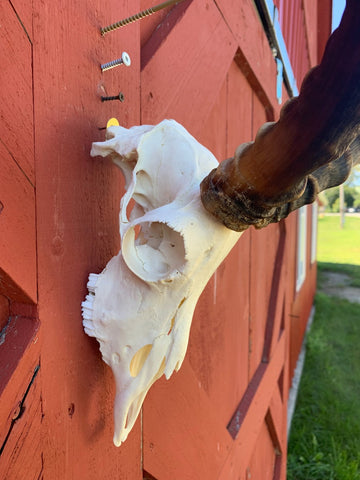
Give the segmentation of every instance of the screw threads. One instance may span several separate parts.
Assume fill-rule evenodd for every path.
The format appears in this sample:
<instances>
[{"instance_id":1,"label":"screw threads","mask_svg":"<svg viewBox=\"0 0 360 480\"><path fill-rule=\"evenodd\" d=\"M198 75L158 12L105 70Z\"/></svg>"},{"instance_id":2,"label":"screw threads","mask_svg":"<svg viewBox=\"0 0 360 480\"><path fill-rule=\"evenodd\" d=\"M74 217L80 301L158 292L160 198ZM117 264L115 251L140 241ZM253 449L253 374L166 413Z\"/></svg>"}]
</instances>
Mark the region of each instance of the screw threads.
<instances>
[{"instance_id":1,"label":"screw threads","mask_svg":"<svg viewBox=\"0 0 360 480\"><path fill-rule=\"evenodd\" d=\"M127 52L123 52L121 58L116 59L107 63L101 65L101 71L103 72L107 70L111 69L120 65L123 64L126 66L130 66L131 64L131 60L129 55Z\"/></svg>"},{"instance_id":2,"label":"screw threads","mask_svg":"<svg viewBox=\"0 0 360 480\"><path fill-rule=\"evenodd\" d=\"M115 23L103 28L101 28L101 34L102 36L106 34L107 33L120 28L129 24L137 21L142 19L155 13L153 9L149 8L141 12Z\"/></svg>"},{"instance_id":3,"label":"screw threads","mask_svg":"<svg viewBox=\"0 0 360 480\"><path fill-rule=\"evenodd\" d=\"M110 69L115 67L123 63L122 59L120 58L107 63L101 65L101 69L103 72Z\"/></svg>"},{"instance_id":4,"label":"screw threads","mask_svg":"<svg viewBox=\"0 0 360 480\"><path fill-rule=\"evenodd\" d=\"M125 98L123 93L121 91L118 95L114 96L101 96L101 100L102 102L115 100L119 100L120 102L124 102Z\"/></svg>"},{"instance_id":5,"label":"screw threads","mask_svg":"<svg viewBox=\"0 0 360 480\"><path fill-rule=\"evenodd\" d=\"M143 11L117 22L105 27L101 28L100 31L102 36L109 32L113 31L124 26L142 19L153 14L154 13L169 6L170 6L181 2L185 0L168 0L153 7L151 7Z\"/></svg>"}]
</instances>

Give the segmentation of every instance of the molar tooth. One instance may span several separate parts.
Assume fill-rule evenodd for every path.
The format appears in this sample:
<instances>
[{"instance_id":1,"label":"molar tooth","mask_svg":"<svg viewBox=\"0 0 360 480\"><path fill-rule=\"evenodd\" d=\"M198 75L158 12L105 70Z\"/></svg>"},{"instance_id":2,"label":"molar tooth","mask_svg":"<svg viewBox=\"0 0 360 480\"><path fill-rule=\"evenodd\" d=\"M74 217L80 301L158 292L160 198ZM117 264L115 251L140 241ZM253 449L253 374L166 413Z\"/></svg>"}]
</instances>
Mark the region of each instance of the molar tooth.
<instances>
[{"instance_id":1,"label":"molar tooth","mask_svg":"<svg viewBox=\"0 0 360 480\"><path fill-rule=\"evenodd\" d=\"M89 314L89 311L83 308L82 311L84 321L85 320L92 320L92 316L90 312Z\"/></svg>"},{"instance_id":2,"label":"molar tooth","mask_svg":"<svg viewBox=\"0 0 360 480\"><path fill-rule=\"evenodd\" d=\"M88 320L92 320L93 309L93 305L94 295L89 295L89 293L86 297L85 301L83 301L81 305L82 307L83 318Z\"/></svg>"},{"instance_id":3,"label":"molar tooth","mask_svg":"<svg viewBox=\"0 0 360 480\"><path fill-rule=\"evenodd\" d=\"M90 273L87 285L89 292L94 294L96 289L96 285L99 275L97 274Z\"/></svg>"},{"instance_id":4,"label":"molar tooth","mask_svg":"<svg viewBox=\"0 0 360 480\"><path fill-rule=\"evenodd\" d=\"M82 305L86 308L93 309L93 304L95 296L90 294L87 294L84 302L82 302Z\"/></svg>"},{"instance_id":5,"label":"molar tooth","mask_svg":"<svg viewBox=\"0 0 360 480\"><path fill-rule=\"evenodd\" d=\"M91 320L91 319L86 318L84 317L83 321L83 325L86 331L86 332L90 330L91 331L93 331L93 324Z\"/></svg>"}]
</instances>

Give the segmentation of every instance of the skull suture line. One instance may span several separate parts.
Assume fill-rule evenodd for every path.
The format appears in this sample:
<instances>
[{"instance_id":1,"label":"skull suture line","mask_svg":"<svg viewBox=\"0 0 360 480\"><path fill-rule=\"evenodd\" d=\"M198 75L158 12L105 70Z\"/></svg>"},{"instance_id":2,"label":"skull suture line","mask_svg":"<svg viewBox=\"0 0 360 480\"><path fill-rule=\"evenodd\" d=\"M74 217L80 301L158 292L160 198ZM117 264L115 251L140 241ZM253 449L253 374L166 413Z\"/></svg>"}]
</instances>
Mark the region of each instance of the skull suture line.
<instances>
[{"instance_id":1,"label":"skull suture line","mask_svg":"<svg viewBox=\"0 0 360 480\"><path fill-rule=\"evenodd\" d=\"M165 120L156 126L139 126L131 128L111 127L107 129L107 141L92 144L91 156L108 156L123 171L126 182L126 192L121 201L120 212L121 249L118 255L111 259L101 274L90 274L88 285L89 293L82 304L84 332L98 340L103 359L112 369L116 383L114 414L115 425L114 444L118 446L125 441L135 422L145 397L152 384L163 374L168 378L181 367L187 348L190 327L197 300L212 274L242 234L227 229L208 214L201 204L199 186L202 179L219 164L212 153L194 139L180 124L170 120ZM130 200L134 200L134 206L128 218Z\"/></svg>"}]
</instances>

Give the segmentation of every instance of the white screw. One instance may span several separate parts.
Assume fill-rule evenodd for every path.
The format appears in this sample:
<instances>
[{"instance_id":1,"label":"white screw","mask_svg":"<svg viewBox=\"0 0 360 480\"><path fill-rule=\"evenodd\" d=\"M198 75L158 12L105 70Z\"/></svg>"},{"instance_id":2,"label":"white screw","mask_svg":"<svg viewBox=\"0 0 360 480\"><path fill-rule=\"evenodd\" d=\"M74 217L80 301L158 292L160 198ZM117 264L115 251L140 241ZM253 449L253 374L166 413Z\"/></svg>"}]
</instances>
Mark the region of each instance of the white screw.
<instances>
[{"instance_id":1,"label":"white screw","mask_svg":"<svg viewBox=\"0 0 360 480\"><path fill-rule=\"evenodd\" d=\"M101 71L103 72L107 70L111 69L120 65L123 64L128 67L131 65L131 60L129 55L127 52L123 52L121 58L112 61L101 65Z\"/></svg>"}]
</instances>

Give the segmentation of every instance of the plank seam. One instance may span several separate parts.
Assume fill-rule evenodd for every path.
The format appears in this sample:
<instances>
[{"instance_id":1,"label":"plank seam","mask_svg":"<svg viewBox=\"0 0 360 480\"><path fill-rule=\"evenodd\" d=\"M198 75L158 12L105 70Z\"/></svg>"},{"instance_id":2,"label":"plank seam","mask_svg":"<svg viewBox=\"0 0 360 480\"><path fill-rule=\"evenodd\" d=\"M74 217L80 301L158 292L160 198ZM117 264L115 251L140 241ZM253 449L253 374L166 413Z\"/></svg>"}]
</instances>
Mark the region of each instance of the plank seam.
<instances>
[{"instance_id":1,"label":"plank seam","mask_svg":"<svg viewBox=\"0 0 360 480\"><path fill-rule=\"evenodd\" d=\"M10 157L11 157L15 164L19 169L26 179L30 184L33 189L35 188L34 184L17 161L10 150L9 150L7 146L1 138L0 137L0 141L8 153Z\"/></svg>"},{"instance_id":2,"label":"plank seam","mask_svg":"<svg viewBox=\"0 0 360 480\"><path fill-rule=\"evenodd\" d=\"M10 426L3 443L0 448L0 456L1 456L8 441L13 428L16 422L21 418L24 411L24 403L31 387L35 380L40 368L40 364L36 364L38 365L35 367L33 375L27 388L20 402L19 403L19 414L15 417L17 418L12 419Z\"/></svg>"},{"instance_id":3,"label":"plank seam","mask_svg":"<svg viewBox=\"0 0 360 480\"><path fill-rule=\"evenodd\" d=\"M32 41L22 21L13 4L11 0L9 0L9 3L15 14L19 22L27 37L31 45L32 45Z\"/></svg>"}]
</instances>

